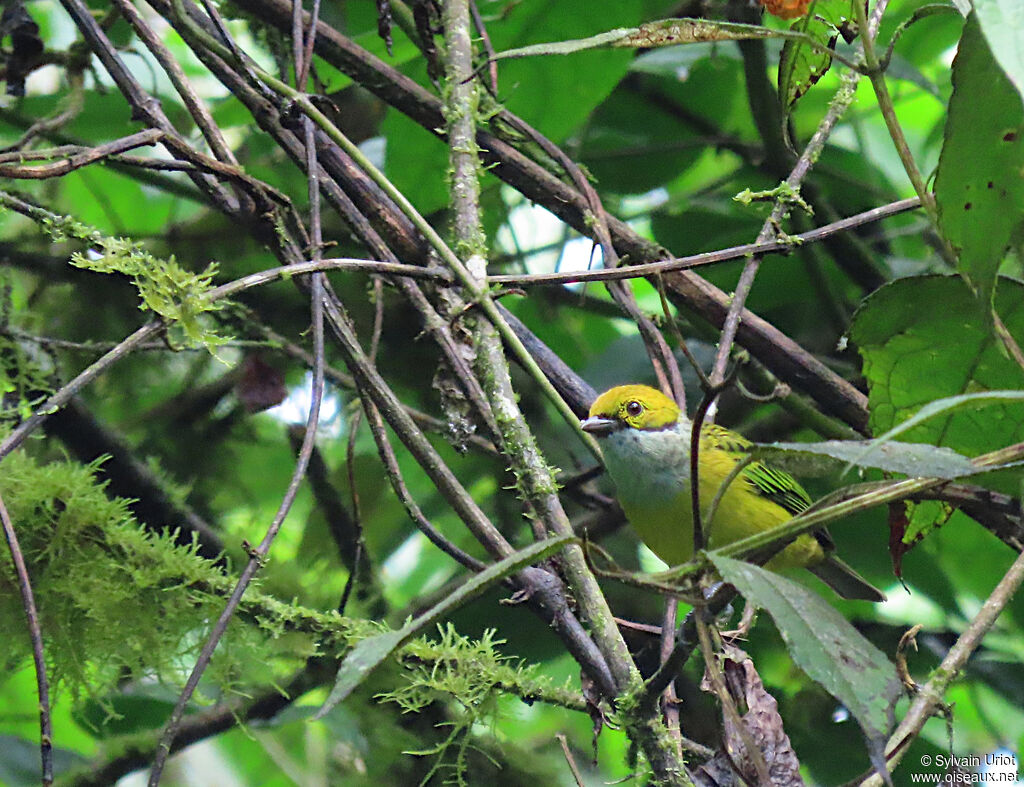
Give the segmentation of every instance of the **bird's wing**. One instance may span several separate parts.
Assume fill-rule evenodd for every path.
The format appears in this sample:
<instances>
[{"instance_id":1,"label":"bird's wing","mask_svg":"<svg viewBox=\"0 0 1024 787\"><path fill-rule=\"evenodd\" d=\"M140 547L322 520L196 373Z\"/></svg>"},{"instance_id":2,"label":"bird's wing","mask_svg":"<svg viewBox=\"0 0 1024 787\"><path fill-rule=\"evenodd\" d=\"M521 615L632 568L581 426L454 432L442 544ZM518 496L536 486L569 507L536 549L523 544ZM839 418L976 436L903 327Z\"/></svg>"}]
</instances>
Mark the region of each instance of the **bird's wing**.
<instances>
[{"instance_id":1,"label":"bird's wing","mask_svg":"<svg viewBox=\"0 0 1024 787\"><path fill-rule=\"evenodd\" d=\"M806 510L812 502L808 494L792 476L761 461L757 460L747 465L740 473L740 478L756 493L770 500L795 516ZM708 440L711 445L730 454L739 462L748 455L752 443L740 435L719 425L711 424L704 427L702 431L704 440Z\"/></svg>"},{"instance_id":2,"label":"bird's wing","mask_svg":"<svg viewBox=\"0 0 1024 787\"><path fill-rule=\"evenodd\" d=\"M811 505L811 501L807 493L792 476L785 472L772 467L760 461L755 461L741 471L740 477L753 487L757 493L771 500L784 509L794 515L801 513Z\"/></svg>"}]
</instances>

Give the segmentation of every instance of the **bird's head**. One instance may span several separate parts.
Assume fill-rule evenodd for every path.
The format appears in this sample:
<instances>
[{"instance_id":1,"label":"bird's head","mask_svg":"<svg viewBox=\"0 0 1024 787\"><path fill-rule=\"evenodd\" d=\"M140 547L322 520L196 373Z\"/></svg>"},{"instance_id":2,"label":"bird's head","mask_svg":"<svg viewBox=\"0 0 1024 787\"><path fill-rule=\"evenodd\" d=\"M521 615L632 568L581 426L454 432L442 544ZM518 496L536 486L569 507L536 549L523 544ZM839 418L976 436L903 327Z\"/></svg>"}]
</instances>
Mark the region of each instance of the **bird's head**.
<instances>
[{"instance_id":1,"label":"bird's head","mask_svg":"<svg viewBox=\"0 0 1024 787\"><path fill-rule=\"evenodd\" d=\"M619 430L631 428L643 431L660 431L674 426L679 421L680 409L674 401L656 389L643 385L634 384L615 387L603 393L594 401L589 411L589 417L581 422L582 429L599 437L609 435Z\"/></svg>"}]
</instances>

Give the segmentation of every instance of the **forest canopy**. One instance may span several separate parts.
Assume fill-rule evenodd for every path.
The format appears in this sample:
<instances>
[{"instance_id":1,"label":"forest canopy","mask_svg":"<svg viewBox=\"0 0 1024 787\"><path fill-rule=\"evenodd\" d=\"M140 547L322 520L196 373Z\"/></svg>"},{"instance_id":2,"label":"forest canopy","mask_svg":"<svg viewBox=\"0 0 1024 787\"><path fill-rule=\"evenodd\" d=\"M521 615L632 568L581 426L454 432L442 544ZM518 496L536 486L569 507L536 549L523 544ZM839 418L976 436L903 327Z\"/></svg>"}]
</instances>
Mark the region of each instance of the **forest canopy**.
<instances>
[{"instance_id":1,"label":"forest canopy","mask_svg":"<svg viewBox=\"0 0 1024 787\"><path fill-rule=\"evenodd\" d=\"M533 0L309 0L6 0L0 24L0 498L6 547L0 550L0 784L330 785L867 784L1016 779L1024 725L1024 530L1020 501L1024 452L1024 64L1024 17L1014 0L714 0L589 2ZM846 600L803 571L777 571L776 555L831 548L886 601ZM666 431L687 446L685 459L631 466L612 483L608 431ZM687 484L647 546L625 516L661 470L715 484ZM602 390L636 382L659 389L684 420L642 423L627 397L620 412L590 411ZM671 568L654 554L677 521L691 561ZM780 528L750 525L758 511L774 512ZM763 611L737 635L743 608Z\"/></svg>"}]
</instances>

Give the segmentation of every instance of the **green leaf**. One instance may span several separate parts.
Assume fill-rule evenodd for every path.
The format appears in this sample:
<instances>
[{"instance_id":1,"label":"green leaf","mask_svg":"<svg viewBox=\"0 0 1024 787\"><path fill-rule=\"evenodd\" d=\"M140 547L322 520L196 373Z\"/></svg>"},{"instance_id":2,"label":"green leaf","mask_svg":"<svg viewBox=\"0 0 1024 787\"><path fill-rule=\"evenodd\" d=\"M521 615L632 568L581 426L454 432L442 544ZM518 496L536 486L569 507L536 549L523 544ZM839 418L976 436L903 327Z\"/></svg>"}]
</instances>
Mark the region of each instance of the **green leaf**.
<instances>
[{"instance_id":1,"label":"green leaf","mask_svg":"<svg viewBox=\"0 0 1024 787\"><path fill-rule=\"evenodd\" d=\"M906 528L901 540L905 544L912 544L917 540L926 536L936 528L946 523L952 515L954 510L950 505L942 501L934 500L925 500L916 502L905 501L904 503L907 520Z\"/></svg>"},{"instance_id":2,"label":"green leaf","mask_svg":"<svg viewBox=\"0 0 1024 787\"><path fill-rule=\"evenodd\" d=\"M923 407L912 417L867 444L872 447L891 439L936 416L967 408L975 408L980 405L993 404L1004 402L1024 402L1024 391L1003 390L964 394L931 402Z\"/></svg>"},{"instance_id":3,"label":"green leaf","mask_svg":"<svg viewBox=\"0 0 1024 787\"><path fill-rule=\"evenodd\" d=\"M40 750L38 741L7 734L0 734L0 751L4 752L0 760L0 783L9 787L34 787L40 783ZM88 761L82 754L59 747L54 747L52 753L55 774L59 775L74 768L86 765Z\"/></svg>"},{"instance_id":4,"label":"green leaf","mask_svg":"<svg viewBox=\"0 0 1024 787\"><path fill-rule=\"evenodd\" d=\"M973 0L976 16L993 55L1019 93L1024 97L1024 6L1017 0Z\"/></svg>"},{"instance_id":5,"label":"green leaf","mask_svg":"<svg viewBox=\"0 0 1024 787\"><path fill-rule=\"evenodd\" d=\"M951 479L974 474L980 471L968 458L949 449L926 444L895 442L884 442L880 439L873 441L845 441L833 440L814 443L777 443L755 446L750 452L776 467L804 476L821 475L852 465L915 476ZM1024 401L1024 391L1019 396Z\"/></svg>"},{"instance_id":6,"label":"green leaf","mask_svg":"<svg viewBox=\"0 0 1024 787\"><path fill-rule=\"evenodd\" d=\"M786 40L780 56L778 79L780 97L787 111L793 108L802 96L828 72L832 62L832 56L803 40ZM824 46L831 46L835 42L837 34L835 27L817 16L807 16L792 23L791 30L804 33Z\"/></svg>"},{"instance_id":7,"label":"green leaf","mask_svg":"<svg viewBox=\"0 0 1024 787\"><path fill-rule=\"evenodd\" d=\"M782 636L795 663L845 706L858 721L867 739L873 763L885 773L883 750L887 734L893 723L893 708L903 691L895 669L882 651L864 637L841 615L818 595L789 579L749 563L713 555L711 559L724 579L735 587L748 601L768 611Z\"/></svg>"},{"instance_id":8,"label":"green leaf","mask_svg":"<svg viewBox=\"0 0 1024 787\"><path fill-rule=\"evenodd\" d=\"M702 132L693 127L702 121L709 126L722 126L727 122L734 106L734 97L742 94L742 73L740 63L732 59L706 57L685 67L685 79L675 78L671 80L646 76L635 76L629 89L616 89L592 115L581 151L582 161L603 189L618 193L642 193L667 183L689 169L706 154ZM681 123L676 109L685 106L695 119L692 123ZM657 156L658 166L649 166L652 156ZM638 126L635 119L644 115L644 123Z\"/></svg>"},{"instance_id":9,"label":"green leaf","mask_svg":"<svg viewBox=\"0 0 1024 787\"><path fill-rule=\"evenodd\" d=\"M1000 342L987 327L968 287L960 277L934 275L900 279L874 292L856 313L850 335L864 360L863 374L869 385L870 427L879 435L906 421L932 402L965 394L1024 389L1024 371L1004 355ZM901 436L906 441L945 446L971 457L1024 439L1024 403L997 394L997 401L968 400L916 424ZM1010 333L1020 341L1024 334L1024 284L1004 277L996 294L995 305Z\"/></svg>"},{"instance_id":10,"label":"green leaf","mask_svg":"<svg viewBox=\"0 0 1024 787\"><path fill-rule=\"evenodd\" d=\"M562 535L533 544L499 561L473 577L452 594L398 630L388 632L362 640L347 655L339 668L332 691L314 718L321 718L346 698L386 659L397 649L461 606L482 593L490 586L521 569L554 553L574 539L573 535Z\"/></svg>"},{"instance_id":11,"label":"green leaf","mask_svg":"<svg viewBox=\"0 0 1024 787\"><path fill-rule=\"evenodd\" d=\"M1022 223L1021 211L1009 208L1024 203L1024 106L1020 95L993 57L983 36L976 15L968 19L953 66L953 89L935 187L942 231L959 255L958 266L987 310L995 288L998 270L1014 232Z\"/></svg>"},{"instance_id":12,"label":"green leaf","mask_svg":"<svg viewBox=\"0 0 1024 787\"><path fill-rule=\"evenodd\" d=\"M501 63L499 85L502 102L511 110L554 141L559 142L578 129L594 109L607 97L628 71L634 53L624 51L583 53L574 57L571 65L556 59L538 58ZM613 27L629 23L642 16L640 0L624 0L603 6L600 16L579 13L579 9L567 3L552 3L547 0L525 0L510 6L503 24L490 27L493 46L498 49L505 49L527 43L571 37L592 32L600 26ZM560 97L556 103L550 99L554 96Z\"/></svg>"}]
</instances>

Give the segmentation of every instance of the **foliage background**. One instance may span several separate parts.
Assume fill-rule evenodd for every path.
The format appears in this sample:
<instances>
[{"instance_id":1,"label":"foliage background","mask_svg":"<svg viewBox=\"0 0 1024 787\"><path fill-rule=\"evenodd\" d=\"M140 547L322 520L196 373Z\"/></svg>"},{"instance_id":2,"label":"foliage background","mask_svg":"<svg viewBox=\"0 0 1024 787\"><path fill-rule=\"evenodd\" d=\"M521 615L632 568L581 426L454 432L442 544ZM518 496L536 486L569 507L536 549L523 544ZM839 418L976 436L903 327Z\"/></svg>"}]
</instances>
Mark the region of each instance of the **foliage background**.
<instances>
[{"instance_id":1,"label":"foliage background","mask_svg":"<svg viewBox=\"0 0 1024 787\"><path fill-rule=\"evenodd\" d=\"M0 486L34 573L52 680L57 773L69 784L105 783L144 765L223 599L220 580L234 577L275 513L292 471L309 401L309 298L284 280L246 291L221 310L176 323L167 336L111 366L4 464ZM401 784L460 778L471 784L573 783L556 734L564 734L587 784L606 783L633 773L627 732L606 726L592 745L592 720L579 708L579 667L550 628L524 606L502 604L508 589L492 589L450 616L450 624L389 663L321 721L309 720L327 694L337 658L382 620L394 628L452 591L468 573L421 536L388 486L342 355L328 342L329 381L313 465L273 549L190 708L270 702L271 716L200 727L199 744L173 760L164 784ZM764 259L746 306L869 396L860 421L807 378L777 365L783 349L739 335L743 385L764 394L780 379L793 393L779 401L759 402L731 388L721 398L718 420L758 441L880 434L940 397L1022 387L1023 377L992 321L1024 341L1020 273L1022 146L1002 143L1021 123L1021 73L1000 57L1024 45L1024 22L1008 2L982 1L968 24L961 5L917 18L925 3L893 0L883 15L879 43L901 31L884 76L910 154L938 196L942 231L960 257L950 257L925 211L905 213ZM648 243L680 257L754 241L772 204L736 201L734 194L775 189L792 167L777 91L781 41L771 39L646 49L624 48L497 62L499 104L561 146L590 176L606 210ZM226 216L187 176L111 159L44 180L25 179L25 163L7 155L4 192L139 246L108 275L99 271L90 233L42 226L15 209L0 213L0 260L4 264L0 340L5 417L12 426L103 351L139 327L165 294L173 311L203 289L204 270L219 284L278 265L265 223ZM829 599L864 635L891 656L904 629L923 624L908 670L921 679L937 664L1017 555L1008 544L959 511L905 555L901 583L893 577L886 515L877 507L833 526L841 554L891 598L878 606ZM456 451L445 425L455 417L435 383L442 356L403 292L362 272L329 274L366 347L380 319L377 368L405 405L428 415L432 443L491 521L515 545L531 539L508 459L478 448ZM25 94L0 100L0 143L10 151L104 144L146 127L82 40L65 4L36 0L24 5L45 48L28 70ZM423 105L354 67L319 37L311 91L327 97L320 105L434 227L451 233L448 150ZM793 207L780 230L795 233L914 195L868 79L863 78L800 191L815 215ZM655 379L636 326L600 285L533 288L500 301L592 387ZM762 616L745 646L774 697L808 782L839 785L870 767L862 738L849 714L793 664L769 616ZM563 270L597 260L585 220L565 225L544 209L566 212L558 195L500 168L483 172L480 201L491 274ZM1020 751L1024 729L1023 608L1014 599L944 699L952 705L952 751L959 756ZM482 1L477 4L495 50L577 38L675 15L759 21L745 3ZM169 5L136 6L185 73L246 174L285 195L305 216L307 175L169 24ZM37 699L20 603L6 556L2 587L5 677L0 684L0 782L13 786L38 782ZM412 25L396 26L390 54L378 34L376 7L367 1L325 4L321 17L367 59L377 56L436 96L446 91L432 80ZM168 75L113 5L89 3L124 64L189 146L209 150ZM975 456L1023 439L1024 407L1008 402L956 410L903 436ZM242 0L219 7L235 40L266 70L290 79L287 4ZM561 482L593 464L585 448L528 374L511 371L521 410ZM565 510L628 569L653 566L610 504L611 486L602 480L564 490ZM485 555L435 486L392 435L408 493L447 539L482 559ZM700 691L701 659L693 658L678 682L684 735L708 747L718 746L721 722L716 702ZM695 356L709 368L719 333L712 306L672 288L673 313ZM848 69L836 63L786 115L798 152L823 118ZM617 617L658 625L663 604L657 596L602 582ZM896 783L950 745L944 720L932 719L906 756ZM328 203L323 214L327 256L373 258ZM561 167L488 106L481 123L567 182ZM343 621L332 617L353 569L353 520L360 522L365 559ZM742 258L698 271L726 294L735 289ZM210 525L206 545L173 549L159 531L183 527L185 544L197 521ZM640 309L661 319L662 302L649 280L629 282ZM957 208L992 173L999 186L965 221ZM628 640L645 674L657 663L654 640L630 633ZM422 244L387 235L402 262L423 264ZM1019 494L1019 476L1003 472L980 482L997 493ZM985 63L962 74L955 94L952 63L958 47ZM22 61L9 28L3 41L8 85ZM286 392L285 404L261 414L246 410L246 396L275 401ZM807 481L815 495L850 481L837 474ZM697 379L683 363L691 408L700 399ZM168 149L155 145L131 154L168 162ZM643 257L618 230L619 254ZM523 702L534 691L551 701Z\"/></svg>"}]
</instances>

